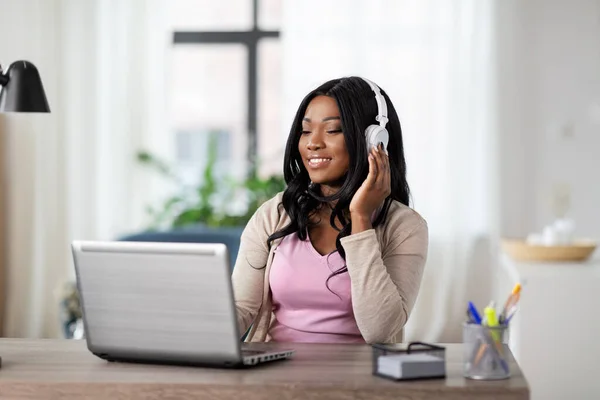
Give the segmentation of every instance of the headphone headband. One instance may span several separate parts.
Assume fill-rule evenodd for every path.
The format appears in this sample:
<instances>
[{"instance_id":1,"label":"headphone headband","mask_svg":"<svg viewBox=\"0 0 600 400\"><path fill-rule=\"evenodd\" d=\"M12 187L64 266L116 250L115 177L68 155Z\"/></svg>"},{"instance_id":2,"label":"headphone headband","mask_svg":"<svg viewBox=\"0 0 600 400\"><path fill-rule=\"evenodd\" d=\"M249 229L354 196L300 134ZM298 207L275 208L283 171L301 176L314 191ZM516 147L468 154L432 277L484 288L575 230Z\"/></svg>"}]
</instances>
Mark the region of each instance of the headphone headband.
<instances>
[{"instance_id":1,"label":"headphone headband","mask_svg":"<svg viewBox=\"0 0 600 400\"><path fill-rule=\"evenodd\" d=\"M367 82L374 93L378 108L378 114L376 118L382 128L386 128L385 127L388 121L387 112L387 105L385 99L381 93L379 88L376 84L365 78L361 78L366 82Z\"/></svg>"}]
</instances>

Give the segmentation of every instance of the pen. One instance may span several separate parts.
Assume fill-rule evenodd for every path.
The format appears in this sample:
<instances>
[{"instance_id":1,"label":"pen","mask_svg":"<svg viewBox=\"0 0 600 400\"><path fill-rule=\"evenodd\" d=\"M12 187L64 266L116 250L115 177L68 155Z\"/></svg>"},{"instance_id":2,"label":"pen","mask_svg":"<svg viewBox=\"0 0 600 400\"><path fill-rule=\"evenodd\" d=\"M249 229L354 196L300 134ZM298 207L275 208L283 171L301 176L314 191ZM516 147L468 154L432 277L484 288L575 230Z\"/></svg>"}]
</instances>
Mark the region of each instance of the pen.
<instances>
[{"instance_id":1,"label":"pen","mask_svg":"<svg viewBox=\"0 0 600 400\"><path fill-rule=\"evenodd\" d=\"M487 326L492 327L492 328L497 327L499 323L498 320L495 309L495 303L492 301L486 308L485 306L484 312ZM499 339L498 334L499 333L492 329L491 333L495 342L498 342L500 338Z\"/></svg>"},{"instance_id":2,"label":"pen","mask_svg":"<svg viewBox=\"0 0 600 400\"><path fill-rule=\"evenodd\" d=\"M479 324L481 324L481 317L477 310L477 309L474 304L470 301L469 301L468 305L469 311L474 323Z\"/></svg>"},{"instance_id":3,"label":"pen","mask_svg":"<svg viewBox=\"0 0 600 400\"><path fill-rule=\"evenodd\" d=\"M494 327L498 325L498 323L494 307L495 303L492 301L488 306L484 308L485 321L485 325L489 327ZM478 364L487 349L489 344L483 343L479 348L478 352L475 358L475 364ZM497 333L492 330L490 333L492 336L491 338L494 343L491 343L492 349L498 340ZM488 342L487 338L485 338L486 335L484 333L484 342Z\"/></svg>"},{"instance_id":4,"label":"pen","mask_svg":"<svg viewBox=\"0 0 600 400\"><path fill-rule=\"evenodd\" d=\"M500 315L500 323L504 323L507 317L507 314L512 307L516 305L520 298L521 284L517 283L514 287L506 302L502 311Z\"/></svg>"},{"instance_id":5,"label":"pen","mask_svg":"<svg viewBox=\"0 0 600 400\"><path fill-rule=\"evenodd\" d=\"M508 324L516 312L517 311L517 307L515 304L509 311L503 323L506 325L508 325Z\"/></svg>"},{"instance_id":6,"label":"pen","mask_svg":"<svg viewBox=\"0 0 600 400\"><path fill-rule=\"evenodd\" d=\"M484 308L484 314L486 318L486 322L488 326L493 327L498 325L498 321L495 309L495 304L492 300L488 306Z\"/></svg>"}]
</instances>

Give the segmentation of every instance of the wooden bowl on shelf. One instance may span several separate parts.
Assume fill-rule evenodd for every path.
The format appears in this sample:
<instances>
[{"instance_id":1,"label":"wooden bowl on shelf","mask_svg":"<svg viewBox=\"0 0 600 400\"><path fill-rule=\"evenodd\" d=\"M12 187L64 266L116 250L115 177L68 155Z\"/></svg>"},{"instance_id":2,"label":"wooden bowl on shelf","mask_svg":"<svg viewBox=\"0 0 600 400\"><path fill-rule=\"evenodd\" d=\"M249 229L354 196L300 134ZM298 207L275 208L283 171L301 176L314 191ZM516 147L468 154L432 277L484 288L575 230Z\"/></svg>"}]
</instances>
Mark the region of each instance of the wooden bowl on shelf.
<instances>
[{"instance_id":1,"label":"wooden bowl on shelf","mask_svg":"<svg viewBox=\"0 0 600 400\"><path fill-rule=\"evenodd\" d=\"M595 241L584 239L574 240L571 245L560 245L550 246L529 244L523 239L514 239L506 238L502 240L502 248L510 257L518 261L539 261L562 262L579 262L587 260L595 250L597 245Z\"/></svg>"}]
</instances>

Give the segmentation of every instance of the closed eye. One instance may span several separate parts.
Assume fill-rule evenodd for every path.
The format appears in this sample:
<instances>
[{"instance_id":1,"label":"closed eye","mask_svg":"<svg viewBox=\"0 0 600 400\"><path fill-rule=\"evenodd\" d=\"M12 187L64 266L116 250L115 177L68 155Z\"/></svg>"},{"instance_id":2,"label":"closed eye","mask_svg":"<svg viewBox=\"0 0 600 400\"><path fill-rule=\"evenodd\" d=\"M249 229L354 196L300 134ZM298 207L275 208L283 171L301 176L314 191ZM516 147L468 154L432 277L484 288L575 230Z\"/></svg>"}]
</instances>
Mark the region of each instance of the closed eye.
<instances>
[{"instance_id":1,"label":"closed eye","mask_svg":"<svg viewBox=\"0 0 600 400\"><path fill-rule=\"evenodd\" d=\"M337 133L341 133L342 131L342 129L337 129L335 130L331 130L327 131L327 133L332 134Z\"/></svg>"},{"instance_id":2,"label":"closed eye","mask_svg":"<svg viewBox=\"0 0 600 400\"><path fill-rule=\"evenodd\" d=\"M303 130L302 129L301 134L307 134L311 132L309 131Z\"/></svg>"}]
</instances>

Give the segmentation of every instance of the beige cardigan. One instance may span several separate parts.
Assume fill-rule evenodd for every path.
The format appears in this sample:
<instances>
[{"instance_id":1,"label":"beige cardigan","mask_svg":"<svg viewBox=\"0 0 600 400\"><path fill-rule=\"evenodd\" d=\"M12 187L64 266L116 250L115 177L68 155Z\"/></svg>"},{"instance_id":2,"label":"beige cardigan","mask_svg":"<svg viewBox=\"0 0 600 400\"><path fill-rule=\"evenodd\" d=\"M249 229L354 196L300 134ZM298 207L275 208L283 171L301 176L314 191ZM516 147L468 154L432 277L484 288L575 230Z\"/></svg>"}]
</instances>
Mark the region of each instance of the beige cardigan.
<instances>
[{"instance_id":1,"label":"beige cardigan","mask_svg":"<svg viewBox=\"0 0 600 400\"><path fill-rule=\"evenodd\" d=\"M409 207L394 201L389 210L385 225L342 238L341 243L346 253L346 263L351 282L351 293L354 316L361 334L367 343L389 343L402 342L403 330L415 302L419 289L428 251L428 229L426 221ZM275 240L269 250L266 238L288 224L290 220L282 206L278 207L284 193L280 193L260 207L248 223L242 234L239 252L232 276L232 280L240 333L244 333L252 326L245 341L269 341L268 331L274 318L271 300L269 273L275 250L282 239Z\"/></svg>"}]
</instances>

